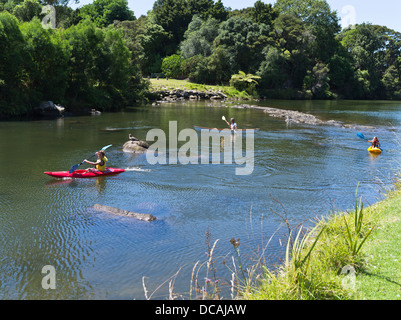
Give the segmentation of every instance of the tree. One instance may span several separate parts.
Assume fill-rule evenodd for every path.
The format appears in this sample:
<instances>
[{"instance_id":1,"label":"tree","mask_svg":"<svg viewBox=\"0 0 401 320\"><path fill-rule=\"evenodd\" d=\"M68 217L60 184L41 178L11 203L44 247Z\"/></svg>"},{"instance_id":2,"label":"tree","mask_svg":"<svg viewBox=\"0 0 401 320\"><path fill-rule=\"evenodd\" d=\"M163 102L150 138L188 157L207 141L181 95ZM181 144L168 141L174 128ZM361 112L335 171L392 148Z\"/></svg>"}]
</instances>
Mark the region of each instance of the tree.
<instances>
[{"instance_id":1,"label":"tree","mask_svg":"<svg viewBox=\"0 0 401 320\"><path fill-rule=\"evenodd\" d=\"M251 9L250 14L251 19L256 23L263 23L271 27L272 27L273 23L273 21L277 18L279 14L277 10L270 4L266 4L260 0L256 1L253 8Z\"/></svg>"},{"instance_id":2,"label":"tree","mask_svg":"<svg viewBox=\"0 0 401 320\"><path fill-rule=\"evenodd\" d=\"M229 52L223 47L218 47L213 50L213 52L210 57L208 57L207 63L208 77L208 81L205 83L217 84L228 83L230 77L233 72L232 67L229 62Z\"/></svg>"},{"instance_id":3,"label":"tree","mask_svg":"<svg viewBox=\"0 0 401 320\"><path fill-rule=\"evenodd\" d=\"M329 72L329 69L327 65L320 61L317 61L313 69L308 71L305 77L304 82L304 91L311 93L313 98L318 99L324 99L332 97L332 93L329 91L330 87L329 82L330 80L328 76Z\"/></svg>"},{"instance_id":4,"label":"tree","mask_svg":"<svg viewBox=\"0 0 401 320\"><path fill-rule=\"evenodd\" d=\"M369 99L374 98L372 94L371 77L371 76L368 70L363 70L357 69L354 75L355 80L352 92L351 98L358 99Z\"/></svg>"},{"instance_id":5,"label":"tree","mask_svg":"<svg viewBox=\"0 0 401 320\"><path fill-rule=\"evenodd\" d=\"M24 2L14 7L13 12L13 13L20 21L24 21L26 22L31 21L34 17L38 17L41 13L42 9L42 7L38 0L24 0Z\"/></svg>"},{"instance_id":6,"label":"tree","mask_svg":"<svg viewBox=\"0 0 401 320\"><path fill-rule=\"evenodd\" d=\"M200 16L203 20L207 20L209 16L210 12L214 6L214 1L212 0L187 0L187 4L189 11L192 15L196 14Z\"/></svg>"},{"instance_id":7,"label":"tree","mask_svg":"<svg viewBox=\"0 0 401 320\"><path fill-rule=\"evenodd\" d=\"M208 57L204 57L200 55L194 56L183 61L183 70L184 74L188 75L189 79L194 82L198 83L211 84L217 84L228 83L233 72L232 67L229 61L229 54L227 50L223 47L214 48L213 53Z\"/></svg>"},{"instance_id":8,"label":"tree","mask_svg":"<svg viewBox=\"0 0 401 320\"><path fill-rule=\"evenodd\" d=\"M70 106L76 109L80 109L88 105L95 105L99 108L105 110L114 110L119 109L121 104L125 105L127 102L127 93L129 93L133 72L130 60L131 55L129 50L125 45L120 31L112 28L102 30L96 27L92 21L84 20L77 25L71 27L63 32L63 36L71 50L71 56L69 62L71 72L66 95Z\"/></svg>"},{"instance_id":9,"label":"tree","mask_svg":"<svg viewBox=\"0 0 401 320\"><path fill-rule=\"evenodd\" d=\"M165 31L163 27L148 20L145 23L145 31L139 37L140 44L143 48L143 57L140 61L142 71L144 75L148 75L152 73L156 73L161 71L161 66L163 57L170 55L174 52L171 42L171 35Z\"/></svg>"},{"instance_id":10,"label":"tree","mask_svg":"<svg viewBox=\"0 0 401 320\"><path fill-rule=\"evenodd\" d=\"M204 57L200 55L197 55L183 60L182 63L182 68L183 76L190 79L190 81L196 82L194 79L196 70L199 64L201 64L205 58L206 57Z\"/></svg>"},{"instance_id":11,"label":"tree","mask_svg":"<svg viewBox=\"0 0 401 320\"><path fill-rule=\"evenodd\" d=\"M40 101L47 100L57 101L63 104L69 73L69 68L68 63L70 55L69 48L63 44L60 34L52 29L43 29L40 19L36 18L31 21L22 25L21 30L25 40L25 49L29 58L25 59L26 73L27 74L26 85L28 91L29 103L32 105L38 105Z\"/></svg>"},{"instance_id":12,"label":"tree","mask_svg":"<svg viewBox=\"0 0 401 320\"><path fill-rule=\"evenodd\" d=\"M221 0L218 0L209 11L209 18L213 18L221 22L227 20L229 16L229 12L228 9L225 8Z\"/></svg>"},{"instance_id":13,"label":"tree","mask_svg":"<svg viewBox=\"0 0 401 320\"><path fill-rule=\"evenodd\" d=\"M207 21L203 21L198 15L195 15L192 20L188 27L187 31L185 32L184 39L181 43L180 46L183 58L186 59L199 54L206 57L211 55L213 46L213 42L218 34L218 27L219 21L213 18L209 18Z\"/></svg>"},{"instance_id":14,"label":"tree","mask_svg":"<svg viewBox=\"0 0 401 320\"><path fill-rule=\"evenodd\" d=\"M265 57L259 68L257 75L261 77L259 82L261 90L276 90L283 89L285 81L287 77L287 73L288 63L285 56L278 48L271 46L267 46L264 50Z\"/></svg>"},{"instance_id":15,"label":"tree","mask_svg":"<svg viewBox=\"0 0 401 320\"><path fill-rule=\"evenodd\" d=\"M270 42L269 34L270 28L266 25L253 23L251 19L239 17L232 17L226 21L222 22L220 26L218 35L215 40L215 47L223 46L227 51L229 55L229 60L232 67L231 68L235 73L241 70L247 73L252 73L256 72L263 58L262 51L265 46Z\"/></svg>"},{"instance_id":16,"label":"tree","mask_svg":"<svg viewBox=\"0 0 401 320\"><path fill-rule=\"evenodd\" d=\"M286 62L285 67L282 71L286 73L286 81L283 86L285 88L302 90L303 86L303 82L308 69L310 69L312 64L311 54L315 38L311 31L307 29L305 24L298 18L293 15L283 14L276 19L274 25L273 38L277 46L282 53Z\"/></svg>"},{"instance_id":17,"label":"tree","mask_svg":"<svg viewBox=\"0 0 401 320\"><path fill-rule=\"evenodd\" d=\"M187 4L186 0L157 0L154 2L153 9L154 23L160 25L170 36L170 41L173 47L177 47L178 45L183 39L184 34L192 18L193 14L190 10Z\"/></svg>"},{"instance_id":18,"label":"tree","mask_svg":"<svg viewBox=\"0 0 401 320\"><path fill-rule=\"evenodd\" d=\"M360 98L384 98L383 92L385 92L382 80L385 72L388 71L390 66L393 65L400 55L401 42L400 39L400 34L386 28L369 24L361 24L351 28L345 29L337 38L346 51L351 55L353 66L355 70L355 80L356 88L354 91L367 96L360 96Z\"/></svg>"},{"instance_id":19,"label":"tree","mask_svg":"<svg viewBox=\"0 0 401 320\"><path fill-rule=\"evenodd\" d=\"M27 112L29 104L25 98L25 70L24 66L28 57L26 53L24 39L18 25L18 21L16 17L7 12L0 12L0 99L0 118L5 116L22 114Z\"/></svg>"},{"instance_id":20,"label":"tree","mask_svg":"<svg viewBox=\"0 0 401 320\"><path fill-rule=\"evenodd\" d=\"M400 69L395 65L391 65L385 72L383 76L382 81L384 87L386 91L386 96L389 98L401 98L401 78Z\"/></svg>"},{"instance_id":21,"label":"tree","mask_svg":"<svg viewBox=\"0 0 401 320\"><path fill-rule=\"evenodd\" d=\"M175 54L170 56L163 59L162 66L161 68L165 76L173 78L178 78L182 77L182 64L183 60L180 55Z\"/></svg>"},{"instance_id":22,"label":"tree","mask_svg":"<svg viewBox=\"0 0 401 320\"><path fill-rule=\"evenodd\" d=\"M353 66L353 62L352 57L342 46L339 49L330 60L329 67L330 71L328 75L330 79L330 85L336 92L340 93L344 96L349 96L352 85L355 70Z\"/></svg>"},{"instance_id":23,"label":"tree","mask_svg":"<svg viewBox=\"0 0 401 320\"><path fill-rule=\"evenodd\" d=\"M120 21L129 20L135 20L136 18L133 12L128 8L128 4L127 0L95 0L93 3L86 5L81 8L80 13L83 18L87 17L94 22L95 22L98 27L105 27L111 24L116 20Z\"/></svg>"},{"instance_id":24,"label":"tree","mask_svg":"<svg viewBox=\"0 0 401 320\"><path fill-rule=\"evenodd\" d=\"M144 49L141 43L141 37L146 33L146 29L143 23L139 20L134 20L116 21L114 24L114 28L121 31L125 44L131 52L131 64L139 64L144 58Z\"/></svg>"},{"instance_id":25,"label":"tree","mask_svg":"<svg viewBox=\"0 0 401 320\"><path fill-rule=\"evenodd\" d=\"M184 38L184 34L194 15L200 16L202 20L206 20L210 17L214 18L220 21L227 19L228 13L220 0L215 3L211 0L156 0L153 5L152 16L153 22L163 27L165 31L169 33L171 37L171 42L174 47L177 47Z\"/></svg>"},{"instance_id":26,"label":"tree","mask_svg":"<svg viewBox=\"0 0 401 320\"><path fill-rule=\"evenodd\" d=\"M313 33L316 38L316 43L315 41L316 49L315 58L326 63L328 62L338 47L338 44L335 37L341 29L336 11L332 11L328 3L324 0L277 0L274 6L281 14L290 14L302 20L305 24Z\"/></svg>"}]
</instances>

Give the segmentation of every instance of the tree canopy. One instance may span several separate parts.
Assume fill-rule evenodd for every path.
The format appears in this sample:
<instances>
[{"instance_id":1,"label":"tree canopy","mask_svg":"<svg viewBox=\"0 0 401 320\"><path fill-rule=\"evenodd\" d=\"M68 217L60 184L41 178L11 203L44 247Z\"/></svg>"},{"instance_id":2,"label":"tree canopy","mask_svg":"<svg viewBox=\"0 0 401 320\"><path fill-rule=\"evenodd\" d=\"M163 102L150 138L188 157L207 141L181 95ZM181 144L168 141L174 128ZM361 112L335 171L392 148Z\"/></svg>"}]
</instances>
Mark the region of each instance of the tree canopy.
<instances>
[{"instance_id":1,"label":"tree canopy","mask_svg":"<svg viewBox=\"0 0 401 320\"><path fill-rule=\"evenodd\" d=\"M0 0L0 103L0 116L27 114L42 100L54 100L67 105L69 110L84 110L94 105L103 110L114 110L146 98L147 76L164 73L168 77L187 78L191 81L208 84L233 84L238 88L250 91L255 95L276 98L328 99L337 97L352 99L401 99L401 33L383 26L364 23L341 30L338 15L325 0L279 0L273 5L257 0L252 7L235 10L224 7L222 0L155 0L151 11L137 19L126 0L96 0L75 10L70 8L67 0ZM42 9L45 4L54 5L57 14L56 29L46 29L42 24L43 16Z\"/></svg>"}]
</instances>

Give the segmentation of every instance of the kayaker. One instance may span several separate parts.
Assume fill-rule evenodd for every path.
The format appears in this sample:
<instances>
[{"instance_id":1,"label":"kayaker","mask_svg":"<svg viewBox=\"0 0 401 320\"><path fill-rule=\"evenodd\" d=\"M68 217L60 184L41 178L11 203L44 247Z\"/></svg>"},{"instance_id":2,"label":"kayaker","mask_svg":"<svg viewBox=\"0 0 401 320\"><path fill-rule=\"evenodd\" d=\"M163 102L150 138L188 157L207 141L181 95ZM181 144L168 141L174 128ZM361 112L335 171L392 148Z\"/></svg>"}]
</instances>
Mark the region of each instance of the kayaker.
<instances>
[{"instance_id":1,"label":"kayaker","mask_svg":"<svg viewBox=\"0 0 401 320\"><path fill-rule=\"evenodd\" d=\"M98 157L98 159L96 162L92 162L85 159L84 162L96 166L96 168L89 168L85 171L88 172L94 172L95 170L103 172L106 170L106 164L108 160L106 156L105 157L105 152L102 150L101 150L96 153Z\"/></svg>"},{"instance_id":2,"label":"kayaker","mask_svg":"<svg viewBox=\"0 0 401 320\"><path fill-rule=\"evenodd\" d=\"M230 120L230 126L231 130L239 129L238 128L236 122L235 124L235 120L236 119L232 118Z\"/></svg>"},{"instance_id":3,"label":"kayaker","mask_svg":"<svg viewBox=\"0 0 401 320\"><path fill-rule=\"evenodd\" d=\"M375 136L373 139L368 141L370 143L372 143L372 147L375 148L380 148L381 146L381 145L377 137Z\"/></svg>"}]
</instances>

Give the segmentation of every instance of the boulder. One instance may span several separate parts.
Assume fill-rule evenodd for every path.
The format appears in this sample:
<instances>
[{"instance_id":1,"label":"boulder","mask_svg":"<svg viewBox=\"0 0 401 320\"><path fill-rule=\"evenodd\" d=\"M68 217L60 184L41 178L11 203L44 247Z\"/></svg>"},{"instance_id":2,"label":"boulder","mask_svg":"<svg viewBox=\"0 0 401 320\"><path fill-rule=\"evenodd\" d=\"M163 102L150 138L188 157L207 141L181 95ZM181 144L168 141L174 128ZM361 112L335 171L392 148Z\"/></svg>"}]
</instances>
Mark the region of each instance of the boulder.
<instances>
[{"instance_id":1,"label":"boulder","mask_svg":"<svg viewBox=\"0 0 401 320\"><path fill-rule=\"evenodd\" d=\"M136 153L143 153L147 151L149 147L149 144L146 142L138 139L130 134L129 133L129 138L130 140L124 143L123 147L123 151L125 152Z\"/></svg>"},{"instance_id":2,"label":"boulder","mask_svg":"<svg viewBox=\"0 0 401 320\"><path fill-rule=\"evenodd\" d=\"M150 214L145 214L128 211L113 207L101 205L102 204L96 204L92 207L97 211L101 211L109 213L115 215L128 217L132 217L142 221L151 222L155 220L157 218Z\"/></svg>"}]
</instances>

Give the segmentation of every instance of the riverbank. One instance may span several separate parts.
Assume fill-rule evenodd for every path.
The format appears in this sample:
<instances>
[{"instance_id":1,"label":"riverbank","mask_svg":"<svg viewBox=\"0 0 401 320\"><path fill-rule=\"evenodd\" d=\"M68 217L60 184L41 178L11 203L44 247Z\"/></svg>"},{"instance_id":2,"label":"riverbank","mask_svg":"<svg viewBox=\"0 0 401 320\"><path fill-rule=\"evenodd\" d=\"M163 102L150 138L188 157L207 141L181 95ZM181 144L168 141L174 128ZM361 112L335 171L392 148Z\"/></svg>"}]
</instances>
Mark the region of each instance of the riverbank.
<instances>
[{"instance_id":1,"label":"riverbank","mask_svg":"<svg viewBox=\"0 0 401 320\"><path fill-rule=\"evenodd\" d=\"M249 300L326 300L388 300L401 299L401 281L400 277L401 263L401 250L400 246L401 234L401 187L397 185L396 190L389 192L385 199L364 209L362 204L358 202L355 209L345 213L335 213L318 223L313 231L302 240L299 238L294 240L293 252L286 258L286 262L275 271L266 270L260 282L255 286L247 285L243 291L242 298ZM361 226L360 230L355 231L355 225Z\"/></svg>"},{"instance_id":2,"label":"riverbank","mask_svg":"<svg viewBox=\"0 0 401 320\"><path fill-rule=\"evenodd\" d=\"M232 87L221 85L223 86L196 84L185 80L169 79L161 78L157 79L149 79L150 83L149 91L150 91L152 100L163 102L174 102L182 100L249 100L253 98L250 95L244 91L239 91Z\"/></svg>"}]
</instances>

